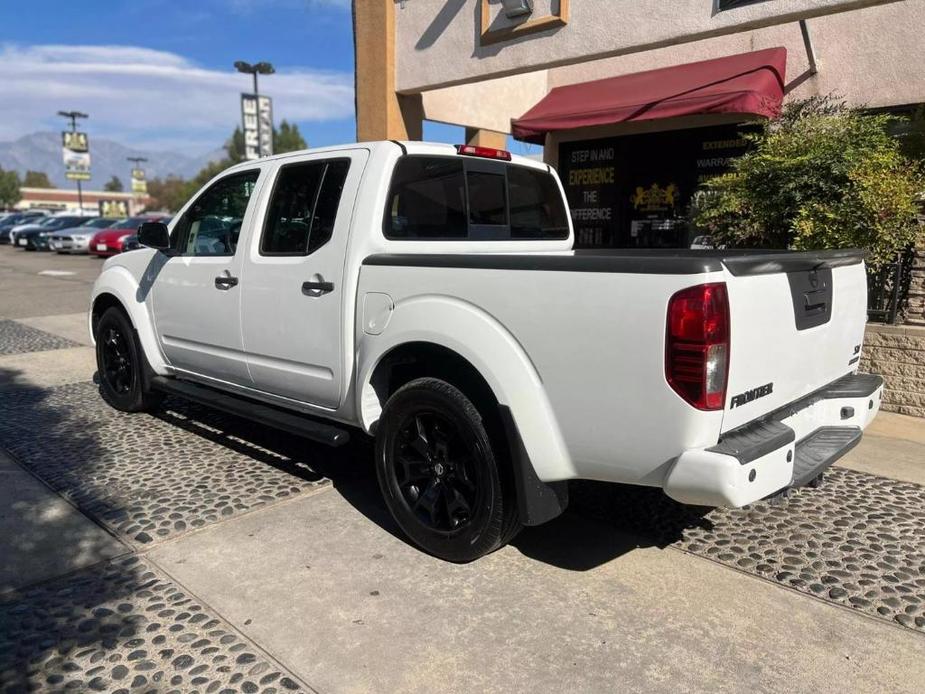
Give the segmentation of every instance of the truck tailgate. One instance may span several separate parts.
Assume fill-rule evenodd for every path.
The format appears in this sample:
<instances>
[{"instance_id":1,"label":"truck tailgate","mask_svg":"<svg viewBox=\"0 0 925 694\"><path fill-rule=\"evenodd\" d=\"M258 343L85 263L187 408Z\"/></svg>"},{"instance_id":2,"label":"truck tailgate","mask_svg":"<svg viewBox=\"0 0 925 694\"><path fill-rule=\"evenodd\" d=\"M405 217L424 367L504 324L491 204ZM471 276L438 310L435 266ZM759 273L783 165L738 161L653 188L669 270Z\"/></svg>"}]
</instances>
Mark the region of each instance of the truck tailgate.
<instances>
[{"instance_id":1,"label":"truck tailgate","mask_svg":"<svg viewBox=\"0 0 925 694\"><path fill-rule=\"evenodd\" d=\"M731 257L723 260L726 268L731 330L729 367L726 406L722 427L724 432L759 418L809 394L856 370L862 347L866 318L866 273L861 252L825 251L780 255Z\"/></svg>"}]
</instances>

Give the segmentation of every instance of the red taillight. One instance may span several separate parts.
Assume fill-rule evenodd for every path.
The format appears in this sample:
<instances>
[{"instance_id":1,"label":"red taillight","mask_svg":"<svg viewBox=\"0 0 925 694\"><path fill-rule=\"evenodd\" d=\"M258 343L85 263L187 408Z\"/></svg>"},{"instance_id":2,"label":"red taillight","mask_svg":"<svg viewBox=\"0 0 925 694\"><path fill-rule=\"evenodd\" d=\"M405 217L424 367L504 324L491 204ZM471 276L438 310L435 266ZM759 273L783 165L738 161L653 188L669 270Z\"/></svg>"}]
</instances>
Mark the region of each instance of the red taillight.
<instances>
[{"instance_id":1,"label":"red taillight","mask_svg":"<svg viewBox=\"0 0 925 694\"><path fill-rule=\"evenodd\" d=\"M724 410L729 358L730 324L727 290L725 283L711 283L688 288L675 293L669 301L668 309L666 343L666 377L670 385L684 400L700 410Z\"/></svg>"},{"instance_id":2,"label":"red taillight","mask_svg":"<svg viewBox=\"0 0 925 694\"><path fill-rule=\"evenodd\" d=\"M456 145L457 154L507 161L511 161L512 158L510 152L503 150L492 148L483 147L471 145Z\"/></svg>"}]
</instances>

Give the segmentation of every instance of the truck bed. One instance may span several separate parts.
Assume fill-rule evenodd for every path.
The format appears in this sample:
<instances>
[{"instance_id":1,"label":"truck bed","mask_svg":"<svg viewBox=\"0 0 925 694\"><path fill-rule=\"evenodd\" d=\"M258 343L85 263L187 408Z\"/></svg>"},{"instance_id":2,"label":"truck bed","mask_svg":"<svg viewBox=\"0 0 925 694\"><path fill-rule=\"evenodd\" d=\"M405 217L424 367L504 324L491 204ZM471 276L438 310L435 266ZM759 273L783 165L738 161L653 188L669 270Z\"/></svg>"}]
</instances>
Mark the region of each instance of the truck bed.
<instances>
[{"instance_id":1,"label":"truck bed","mask_svg":"<svg viewBox=\"0 0 925 694\"><path fill-rule=\"evenodd\" d=\"M483 315L520 345L533 364L555 412L573 467L538 471L543 480L580 477L619 482L659 485L672 461L682 450L715 445L723 433L761 417L856 370L866 319L866 284L862 251L640 250L627 249L519 253L411 253L370 255L363 262L359 297L370 291L389 295L399 313L403 304L419 301L458 302ZM728 289L731 336L725 408L713 411L699 410L684 402L665 380L666 309L674 293L702 283L724 283ZM824 298L816 301L812 282L817 282Z\"/></svg>"},{"instance_id":2,"label":"truck bed","mask_svg":"<svg viewBox=\"0 0 925 694\"><path fill-rule=\"evenodd\" d=\"M363 265L392 265L396 266L582 272L602 272L644 274L697 274L721 271L725 267L733 276L744 276L802 271L824 268L832 268L856 264L864 260L867 252L856 249L842 249L815 251L760 250L588 249L579 249L567 252L540 252L525 254L493 253L404 254L378 254L366 258Z\"/></svg>"}]
</instances>

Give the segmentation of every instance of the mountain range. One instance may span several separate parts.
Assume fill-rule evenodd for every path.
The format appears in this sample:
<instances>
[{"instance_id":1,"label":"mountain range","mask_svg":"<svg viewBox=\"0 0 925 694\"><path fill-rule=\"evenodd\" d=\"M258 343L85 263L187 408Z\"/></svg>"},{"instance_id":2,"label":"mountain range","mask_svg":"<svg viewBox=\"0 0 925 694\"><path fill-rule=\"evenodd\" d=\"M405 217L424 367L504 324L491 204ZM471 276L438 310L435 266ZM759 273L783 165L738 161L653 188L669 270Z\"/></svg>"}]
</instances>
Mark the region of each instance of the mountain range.
<instances>
[{"instance_id":1,"label":"mountain range","mask_svg":"<svg viewBox=\"0 0 925 694\"><path fill-rule=\"evenodd\" d=\"M148 179L174 174L187 179L195 176L208 162L222 159L226 154L222 148L200 155L191 155L165 151L155 151L136 149L105 138L90 138L90 146L92 179L83 186L89 190L101 190L114 174L121 180L126 190L130 189L130 174L132 165L126 157L144 157L149 160L142 164ZM0 142L0 169L18 171L21 177L29 170L44 172L55 186L69 188L75 185L64 177L60 132L37 132L12 141Z\"/></svg>"}]
</instances>

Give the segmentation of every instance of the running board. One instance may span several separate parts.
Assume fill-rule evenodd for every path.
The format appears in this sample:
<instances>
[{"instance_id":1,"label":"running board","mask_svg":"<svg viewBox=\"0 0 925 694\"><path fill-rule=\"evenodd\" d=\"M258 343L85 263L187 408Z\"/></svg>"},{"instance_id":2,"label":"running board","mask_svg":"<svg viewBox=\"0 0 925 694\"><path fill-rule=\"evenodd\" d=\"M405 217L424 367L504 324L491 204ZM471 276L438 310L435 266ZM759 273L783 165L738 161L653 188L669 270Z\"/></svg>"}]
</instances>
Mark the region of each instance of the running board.
<instances>
[{"instance_id":1,"label":"running board","mask_svg":"<svg viewBox=\"0 0 925 694\"><path fill-rule=\"evenodd\" d=\"M349 433L343 429L251 400L238 397L187 381L155 375L150 381L151 387L159 391L185 399L241 417L245 419L278 429L324 444L334 447L344 446L350 439Z\"/></svg>"}]
</instances>

